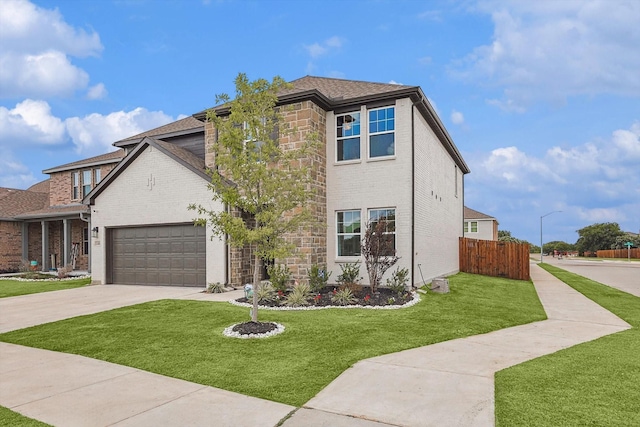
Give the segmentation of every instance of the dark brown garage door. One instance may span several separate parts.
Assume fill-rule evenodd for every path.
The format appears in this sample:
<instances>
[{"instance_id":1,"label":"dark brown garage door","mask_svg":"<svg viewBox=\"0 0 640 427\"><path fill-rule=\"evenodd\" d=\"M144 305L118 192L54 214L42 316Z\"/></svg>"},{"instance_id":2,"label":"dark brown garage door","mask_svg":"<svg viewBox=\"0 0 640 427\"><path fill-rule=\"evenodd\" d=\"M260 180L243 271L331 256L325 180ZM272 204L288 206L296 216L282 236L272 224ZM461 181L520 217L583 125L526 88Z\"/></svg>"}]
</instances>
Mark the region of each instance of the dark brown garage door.
<instances>
[{"instance_id":1,"label":"dark brown garage door","mask_svg":"<svg viewBox=\"0 0 640 427\"><path fill-rule=\"evenodd\" d=\"M205 250L205 244L206 240L204 227L194 227L192 223L182 225L174 225L135 227L114 229L110 230L111 256L111 283L122 284L179 286L205 286L206 255Z\"/></svg>"}]
</instances>

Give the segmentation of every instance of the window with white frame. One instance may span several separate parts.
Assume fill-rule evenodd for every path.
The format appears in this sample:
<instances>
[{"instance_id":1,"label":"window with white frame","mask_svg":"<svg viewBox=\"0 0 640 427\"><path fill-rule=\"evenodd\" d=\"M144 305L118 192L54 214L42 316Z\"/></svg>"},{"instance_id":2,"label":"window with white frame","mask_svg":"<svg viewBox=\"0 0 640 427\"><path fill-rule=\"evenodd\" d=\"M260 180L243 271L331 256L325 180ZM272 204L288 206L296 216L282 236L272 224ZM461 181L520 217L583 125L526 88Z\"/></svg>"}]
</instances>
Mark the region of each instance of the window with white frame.
<instances>
[{"instance_id":1,"label":"window with white frame","mask_svg":"<svg viewBox=\"0 0 640 427\"><path fill-rule=\"evenodd\" d=\"M92 187L92 171L90 170L86 170L82 172L82 196L85 197L91 191Z\"/></svg>"},{"instance_id":2,"label":"window with white frame","mask_svg":"<svg viewBox=\"0 0 640 427\"><path fill-rule=\"evenodd\" d=\"M395 107L385 107L383 108L369 110L369 158L393 156L395 155Z\"/></svg>"},{"instance_id":3,"label":"window with white frame","mask_svg":"<svg viewBox=\"0 0 640 427\"><path fill-rule=\"evenodd\" d=\"M99 168L95 169L94 170L94 186L100 183L101 179L101 169Z\"/></svg>"},{"instance_id":4,"label":"window with white frame","mask_svg":"<svg viewBox=\"0 0 640 427\"><path fill-rule=\"evenodd\" d=\"M385 240L389 240L389 253L383 255L391 256L395 254L396 248L396 228L395 209L391 208L387 208L383 209L369 209L369 227L376 227L379 221L384 221L385 226L384 231Z\"/></svg>"},{"instance_id":5,"label":"window with white frame","mask_svg":"<svg viewBox=\"0 0 640 427\"><path fill-rule=\"evenodd\" d=\"M337 149L336 157L337 161L344 161L360 159L360 135L361 131L360 112L353 112L336 116L336 127Z\"/></svg>"},{"instance_id":6,"label":"window with white frame","mask_svg":"<svg viewBox=\"0 0 640 427\"><path fill-rule=\"evenodd\" d=\"M351 210L349 211L341 211L337 212L337 254L339 257L360 256L361 252L361 214L360 210Z\"/></svg>"},{"instance_id":7,"label":"window with white frame","mask_svg":"<svg viewBox=\"0 0 640 427\"><path fill-rule=\"evenodd\" d=\"M71 174L72 180L72 200L75 200L79 199L79 172L74 172Z\"/></svg>"},{"instance_id":8,"label":"window with white frame","mask_svg":"<svg viewBox=\"0 0 640 427\"><path fill-rule=\"evenodd\" d=\"M478 222L476 221L468 221L464 222L464 231L467 233L477 233L478 231Z\"/></svg>"}]
</instances>

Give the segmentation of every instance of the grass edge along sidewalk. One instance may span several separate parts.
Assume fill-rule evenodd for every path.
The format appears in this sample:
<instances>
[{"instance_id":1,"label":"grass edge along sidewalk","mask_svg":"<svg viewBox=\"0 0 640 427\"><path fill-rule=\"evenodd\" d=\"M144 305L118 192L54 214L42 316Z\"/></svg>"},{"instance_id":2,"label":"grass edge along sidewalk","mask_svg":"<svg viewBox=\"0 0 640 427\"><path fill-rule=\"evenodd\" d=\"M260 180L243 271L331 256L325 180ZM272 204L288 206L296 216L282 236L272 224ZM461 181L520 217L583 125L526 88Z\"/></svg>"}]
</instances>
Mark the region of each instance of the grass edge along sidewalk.
<instances>
[{"instance_id":1,"label":"grass edge along sidewalk","mask_svg":"<svg viewBox=\"0 0 640 427\"><path fill-rule=\"evenodd\" d=\"M23 427L51 427L50 425L34 419L25 416L19 413L15 412L10 409L0 405L0 426Z\"/></svg>"},{"instance_id":2,"label":"grass edge along sidewalk","mask_svg":"<svg viewBox=\"0 0 640 427\"><path fill-rule=\"evenodd\" d=\"M450 294L423 294L421 302L410 308L396 310L336 309L291 312L261 311L260 318L264 321L275 321L286 326L285 333L267 339L241 340L224 337L221 331L230 325L247 319L249 310L226 303L176 300L162 300L74 318L2 334L1 341L82 355L273 401L299 406L306 402L345 370L358 361L367 358L546 319L546 315L531 282L495 278L461 273L450 278Z\"/></svg>"},{"instance_id":3,"label":"grass edge along sidewalk","mask_svg":"<svg viewBox=\"0 0 640 427\"><path fill-rule=\"evenodd\" d=\"M640 298L544 263L540 266L573 288L630 324L632 329L582 344L511 367L496 373L495 384L496 425L501 427L542 425L571 426L640 426Z\"/></svg>"},{"instance_id":4,"label":"grass edge along sidewalk","mask_svg":"<svg viewBox=\"0 0 640 427\"><path fill-rule=\"evenodd\" d=\"M85 286L91 282L91 278L87 277L88 278L61 280L37 280L33 281L27 280L17 280L9 278L0 278L0 298L19 296L45 292L69 289Z\"/></svg>"}]
</instances>

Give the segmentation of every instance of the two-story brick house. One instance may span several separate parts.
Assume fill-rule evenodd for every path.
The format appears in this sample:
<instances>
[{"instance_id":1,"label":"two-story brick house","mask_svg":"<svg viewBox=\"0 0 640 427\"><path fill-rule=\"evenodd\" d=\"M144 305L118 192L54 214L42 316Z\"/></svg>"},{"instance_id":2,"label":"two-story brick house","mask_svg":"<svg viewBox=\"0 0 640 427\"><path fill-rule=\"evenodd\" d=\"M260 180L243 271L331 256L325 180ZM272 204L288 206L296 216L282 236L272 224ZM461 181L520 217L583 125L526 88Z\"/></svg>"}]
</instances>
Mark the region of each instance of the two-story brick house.
<instances>
[{"instance_id":1,"label":"two-story brick house","mask_svg":"<svg viewBox=\"0 0 640 427\"><path fill-rule=\"evenodd\" d=\"M284 120L297 131L280 139L282 145L302 143L307 132L317 131L321 138L320 146L310 159L316 194L309 206L325 227L310 228L289 237L299 249L299 255L275 262L287 264L297 278L304 279L313 264L326 265L336 278L342 263L360 260L360 242L366 223L383 216L394 222L389 230L400 258L399 266L410 269L412 283L417 285L439 275L458 271L458 238L463 235L463 176L470 171L442 123L419 87L306 76L292 82L293 88L280 93L278 105L283 106ZM192 227L194 212L186 209L192 203L207 205L214 209L226 209L212 202L205 169L215 166L211 145L215 142L216 132L203 111L173 124L115 143L129 154L85 199L91 210L91 227L97 230L92 246L92 274L95 283L118 283L196 285L217 281L240 285L251 281L251 248L229 248L224 241L211 235L211 230ZM215 109L220 116L229 113L223 106Z\"/></svg>"},{"instance_id":2,"label":"two-story brick house","mask_svg":"<svg viewBox=\"0 0 640 427\"><path fill-rule=\"evenodd\" d=\"M36 261L36 269L45 271L71 265L77 270L88 270L90 265L90 237L89 210L87 206L82 204L82 200L115 166L124 156L124 150L117 151L44 170L43 173L49 174L50 178L33 186L26 190L0 188L0 271L17 271L23 262Z\"/></svg>"}]
</instances>

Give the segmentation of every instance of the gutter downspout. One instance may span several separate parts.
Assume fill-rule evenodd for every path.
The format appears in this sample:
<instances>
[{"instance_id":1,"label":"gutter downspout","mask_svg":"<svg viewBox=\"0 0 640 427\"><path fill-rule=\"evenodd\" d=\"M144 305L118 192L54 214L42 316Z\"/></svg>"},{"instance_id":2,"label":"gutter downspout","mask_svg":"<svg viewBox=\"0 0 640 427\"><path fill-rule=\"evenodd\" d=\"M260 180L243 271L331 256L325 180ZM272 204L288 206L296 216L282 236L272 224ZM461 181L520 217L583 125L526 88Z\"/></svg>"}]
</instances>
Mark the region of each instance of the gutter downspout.
<instances>
[{"instance_id":1,"label":"gutter downspout","mask_svg":"<svg viewBox=\"0 0 640 427\"><path fill-rule=\"evenodd\" d=\"M412 162L411 169L412 182L411 205L411 228L412 232L411 241L411 276L412 288L415 283L415 218L415 125L414 121L415 113L415 103L413 103L411 107L411 158Z\"/></svg>"}]
</instances>

